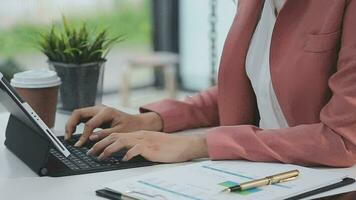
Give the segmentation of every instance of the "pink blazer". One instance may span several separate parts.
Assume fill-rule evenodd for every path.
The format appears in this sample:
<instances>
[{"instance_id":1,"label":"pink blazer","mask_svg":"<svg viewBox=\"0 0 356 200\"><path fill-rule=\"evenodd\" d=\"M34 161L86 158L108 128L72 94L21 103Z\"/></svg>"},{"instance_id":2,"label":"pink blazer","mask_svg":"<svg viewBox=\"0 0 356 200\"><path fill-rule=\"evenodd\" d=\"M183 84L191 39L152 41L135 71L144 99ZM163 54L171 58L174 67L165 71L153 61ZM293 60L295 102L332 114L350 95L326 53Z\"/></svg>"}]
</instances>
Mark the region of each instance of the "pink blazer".
<instances>
[{"instance_id":1,"label":"pink blazer","mask_svg":"<svg viewBox=\"0 0 356 200\"><path fill-rule=\"evenodd\" d=\"M217 126L207 131L208 152L211 159L245 159L253 161L259 161L293 163L305 165L323 165L341 167L354 165L356 161L356 0L288 0L280 12L277 18L272 38L270 60L272 83L282 110L290 127L282 129L261 129L253 125L258 119L258 110L254 93L245 70L245 62L247 51L263 5L262 0L239 0L238 10L225 43L219 70L218 85L189 98L184 102L172 100L166 100L141 107L142 112L153 111L158 113L163 119L165 132L171 132L192 128Z\"/></svg>"}]
</instances>

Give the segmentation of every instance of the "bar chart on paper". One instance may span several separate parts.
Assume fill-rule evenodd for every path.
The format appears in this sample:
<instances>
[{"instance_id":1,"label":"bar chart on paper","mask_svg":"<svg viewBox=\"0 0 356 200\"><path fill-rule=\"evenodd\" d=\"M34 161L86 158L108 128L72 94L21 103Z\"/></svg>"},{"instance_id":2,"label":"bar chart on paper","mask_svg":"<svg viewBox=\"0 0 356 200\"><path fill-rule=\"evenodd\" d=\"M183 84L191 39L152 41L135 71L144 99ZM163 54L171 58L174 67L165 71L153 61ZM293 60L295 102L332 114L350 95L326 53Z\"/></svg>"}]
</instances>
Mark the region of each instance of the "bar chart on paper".
<instances>
[{"instance_id":1,"label":"bar chart on paper","mask_svg":"<svg viewBox=\"0 0 356 200\"><path fill-rule=\"evenodd\" d=\"M206 161L198 163L163 171L125 180L107 185L106 188L117 191L129 191L129 195L137 198L171 200L169 199L186 200L204 200L227 199L225 200L240 199L246 200L249 199L260 200L284 198L305 190L309 188L316 188L326 183L330 183L332 177L324 178L326 176L320 176L323 180L311 178L316 175L314 170L296 166L266 163L257 163L226 161L220 161L216 162L210 161ZM279 184L242 191L228 193L221 190L238 184L270 175L287 171L297 167L301 172L300 177L294 181L287 182ZM333 176L334 180L340 180L340 176Z\"/></svg>"}]
</instances>

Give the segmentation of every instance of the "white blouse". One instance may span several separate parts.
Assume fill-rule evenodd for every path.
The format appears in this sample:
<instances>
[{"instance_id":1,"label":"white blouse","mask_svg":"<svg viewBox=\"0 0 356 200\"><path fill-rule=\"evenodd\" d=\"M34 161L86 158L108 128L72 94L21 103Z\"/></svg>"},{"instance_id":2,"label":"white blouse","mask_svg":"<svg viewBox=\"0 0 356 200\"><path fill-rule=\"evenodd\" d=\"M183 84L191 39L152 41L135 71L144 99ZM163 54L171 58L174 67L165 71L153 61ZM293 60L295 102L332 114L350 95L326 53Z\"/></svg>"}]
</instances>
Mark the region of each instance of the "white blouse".
<instances>
[{"instance_id":1,"label":"white blouse","mask_svg":"<svg viewBox=\"0 0 356 200\"><path fill-rule=\"evenodd\" d=\"M265 0L261 17L251 41L246 60L246 69L247 75L250 80L257 99L257 103L260 116L260 120L259 127L265 129L275 129L288 127L288 124L283 114L273 88L270 73L270 47L272 35L276 19L276 10L278 13L285 1L277 0Z\"/></svg>"}]
</instances>

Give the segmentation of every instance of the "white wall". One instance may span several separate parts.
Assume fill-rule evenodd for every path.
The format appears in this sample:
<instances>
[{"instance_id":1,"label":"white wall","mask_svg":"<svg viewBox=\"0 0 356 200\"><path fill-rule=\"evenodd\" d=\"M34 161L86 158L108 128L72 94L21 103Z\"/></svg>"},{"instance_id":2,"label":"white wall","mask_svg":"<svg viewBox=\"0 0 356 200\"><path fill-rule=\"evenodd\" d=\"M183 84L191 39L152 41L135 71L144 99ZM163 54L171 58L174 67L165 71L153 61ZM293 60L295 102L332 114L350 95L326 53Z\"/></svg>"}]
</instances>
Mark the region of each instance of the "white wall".
<instances>
[{"instance_id":1,"label":"white wall","mask_svg":"<svg viewBox=\"0 0 356 200\"><path fill-rule=\"evenodd\" d=\"M181 70L184 86L191 89L200 90L210 87L210 49L210 41L209 36L210 26L209 22L210 8L210 0L180 0L180 36ZM217 50L218 56L217 64L218 66L221 55L222 47L236 11L236 4L231 0L217 0L218 4L217 12L218 20L217 26L218 34Z\"/></svg>"}]
</instances>

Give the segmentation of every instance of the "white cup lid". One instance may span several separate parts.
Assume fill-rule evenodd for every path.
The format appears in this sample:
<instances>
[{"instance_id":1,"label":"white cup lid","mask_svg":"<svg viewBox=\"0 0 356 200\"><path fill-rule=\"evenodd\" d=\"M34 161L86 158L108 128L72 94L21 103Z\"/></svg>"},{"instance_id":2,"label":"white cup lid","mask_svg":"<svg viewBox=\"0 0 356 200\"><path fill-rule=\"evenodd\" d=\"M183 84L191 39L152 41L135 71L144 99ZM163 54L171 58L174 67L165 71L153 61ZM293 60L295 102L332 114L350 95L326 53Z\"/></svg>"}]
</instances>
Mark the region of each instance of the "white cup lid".
<instances>
[{"instance_id":1,"label":"white cup lid","mask_svg":"<svg viewBox=\"0 0 356 200\"><path fill-rule=\"evenodd\" d=\"M18 73L16 73L11 81L11 85L14 87L21 88L47 88L51 87L58 86L62 83L56 72L50 70L44 69L36 69L34 70L30 70Z\"/></svg>"}]
</instances>

